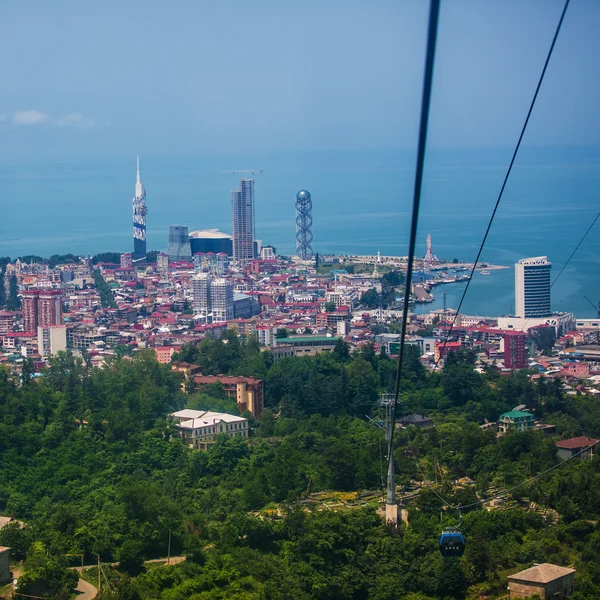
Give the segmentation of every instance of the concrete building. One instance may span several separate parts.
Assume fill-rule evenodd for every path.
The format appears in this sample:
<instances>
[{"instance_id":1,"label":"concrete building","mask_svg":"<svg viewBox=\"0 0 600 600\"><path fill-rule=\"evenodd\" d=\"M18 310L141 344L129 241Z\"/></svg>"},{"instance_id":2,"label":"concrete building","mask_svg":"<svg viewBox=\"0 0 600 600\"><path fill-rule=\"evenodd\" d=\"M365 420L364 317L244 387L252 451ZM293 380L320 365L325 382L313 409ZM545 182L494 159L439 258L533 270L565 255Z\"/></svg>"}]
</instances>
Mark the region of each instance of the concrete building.
<instances>
[{"instance_id":1,"label":"concrete building","mask_svg":"<svg viewBox=\"0 0 600 600\"><path fill-rule=\"evenodd\" d=\"M213 322L225 322L230 321L234 318L233 299L233 283L223 278L219 278L212 281L210 289L210 294Z\"/></svg>"},{"instance_id":2,"label":"concrete building","mask_svg":"<svg viewBox=\"0 0 600 600\"><path fill-rule=\"evenodd\" d=\"M224 253L228 256L233 256L233 237L226 233L219 231L219 229L209 229L207 230L200 230L194 231L189 234L189 238L192 255L199 253L205 254L210 253L219 254Z\"/></svg>"},{"instance_id":3,"label":"concrete building","mask_svg":"<svg viewBox=\"0 0 600 600\"><path fill-rule=\"evenodd\" d=\"M133 267L133 259L132 254L128 253L123 253L125 254L121 254L120 261L120 268L123 269L132 269Z\"/></svg>"},{"instance_id":4,"label":"concrete building","mask_svg":"<svg viewBox=\"0 0 600 600\"><path fill-rule=\"evenodd\" d=\"M593 438L582 436L567 439L557 442L556 444L558 456L563 460L568 459L578 454L581 459L593 458L594 452L594 448L600 440Z\"/></svg>"},{"instance_id":5,"label":"concrete building","mask_svg":"<svg viewBox=\"0 0 600 600\"><path fill-rule=\"evenodd\" d=\"M23 292L22 297L22 304L23 324L25 332L36 333L38 326L47 327L54 326L62 324L62 291L53 289L47 290L30 289Z\"/></svg>"},{"instance_id":6,"label":"concrete building","mask_svg":"<svg viewBox=\"0 0 600 600\"><path fill-rule=\"evenodd\" d=\"M517 410L514 410L501 414L498 421L498 429L500 433L506 433L514 431L524 431L533 428L535 423L535 418L533 414L528 412Z\"/></svg>"},{"instance_id":7,"label":"concrete building","mask_svg":"<svg viewBox=\"0 0 600 600\"><path fill-rule=\"evenodd\" d=\"M560 566L547 563L537 564L530 568L512 575L508 576L509 599L523 599L537 594L543 600L556 600L566 598L573 593L575 580L575 569Z\"/></svg>"},{"instance_id":8,"label":"concrete building","mask_svg":"<svg viewBox=\"0 0 600 600\"><path fill-rule=\"evenodd\" d=\"M260 256L261 260L276 260L276 248L270 245L269 245L261 247Z\"/></svg>"},{"instance_id":9,"label":"concrete building","mask_svg":"<svg viewBox=\"0 0 600 600\"><path fill-rule=\"evenodd\" d=\"M547 317L534 318L514 317L498 317L497 322L498 329L507 330L527 331L540 325L547 325L554 328L557 337L561 337L565 333L575 330L576 326L576 322L573 313L557 313Z\"/></svg>"},{"instance_id":10,"label":"concrete building","mask_svg":"<svg viewBox=\"0 0 600 600\"><path fill-rule=\"evenodd\" d=\"M61 351L66 351L67 347L67 338L65 325L58 325L56 326L45 326L47 327L38 326L38 353L43 357L47 357L52 356Z\"/></svg>"},{"instance_id":11,"label":"concrete building","mask_svg":"<svg viewBox=\"0 0 600 600\"><path fill-rule=\"evenodd\" d=\"M167 252L169 260L176 261L188 261L192 259L192 254L188 232L188 228L186 226L176 225L171 225L169 231L169 240Z\"/></svg>"},{"instance_id":12,"label":"concrete building","mask_svg":"<svg viewBox=\"0 0 600 600\"><path fill-rule=\"evenodd\" d=\"M551 315L550 296L550 285L551 264L547 259L547 255L533 258L521 259L515 265L515 315L522 318L539 317L546 317Z\"/></svg>"},{"instance_id":13,"label":"concrete building","mask_svg":"<svg viewBox=\"0 0 600 600\"><path fill-rule=\"evenodd\" d=\"M7 333L12 330L14 323L14 313L10 311L0 311L0 335Z\"/></svg>"},{"instance_id":14,"label":"concrete building","mask_svg":"<svg viewBox=\"0 0 600 600\"><path fill-rule=\"evenodd\" d=\"M254 378L231 376L206 376L200 375L193 378L195 384L200 391L202 386L220 383L223 387L228 398L235 400L239 411L241 413L247 410L254 416L258 418L263 410L264 404L264 381Z\"/></svg>"},{"instance_id":15,"label":"concrete building","mask_svg":"<svg viewBox=\"0 0 600 600\"><path fill-rule=\"evenodd\" d=\"M157 358L157 362L161 364L169 364L174 353L176 352L177 348L173 346L157 346L154 350Z\"/></svg>"},{"instance_id":16,"label":"concrete building","mask_svg":"<svg viewBox=\"0 0 600 600\"><path fill-rule=\"evenodd\" d=\"M0 546L0 584L8 582L11 580L10 561L10 548L8 547Z\"/></svg>"},{"instance_id":17,"label":"concrete building","mask_svg":"<svg viewBox=\"0 0 600 600\"><path fill-rule=\"evenodd\" d=\"M526 332L512 331L508 331L503 334L504 352L504 364L506 368L513 369L523 369L528 367L527 344L528 335Z\"/></svg>"},{"instance_id":18,"label":"concrete building","mask_svg":"<svg viewBox=\"0 0 600 600\"><path fill-rule=\"evenodd\" d=\"M167 254L161 252L157 256L157 270L160 275L163 279L167 278L169 270L169 258Z\"/></svg>"},{"instance_id":19,"label":"concrete building","mask_svg":"<svg viewBox=\"0 0 600 600\"><path fill-rule=\"evenodd\" d=\"M248 437L248 420L242 417L217 412L186 409L171 414L176 423L181 437L193 448L205 450L214 442L217 435L224 434L230 437Z\"/></svg>"},{"instance_id":20,"label":"concrete building","mask_svg":"<svg viewBox=\"0 0 600 600\"><path fill-rule=\"evenodd\" d=\"M261 313L260 305L256 296L239 293L234 293L233 298L233 309L234 319L248 319L255 315L257 315Z\"/></svg>"},{"instance_id":21,"label":"concrete building","mask_svg":"<svg viewBox=\"0 0 600 600\"><path fill-rule=\"evenodd\" d=\"M212 278L209 273L199 272L192 278L192 294L193 298L192 307L195 315L206 318L211 311L211 288Z\"/></svg>"},{"instance_id":22,"label":"concrete building","mask_svg":"<svg viewBox=\"0 0 600 600\"><path fill-rule=\"evenodd\" d=\"M336 341L341 338L325 336L309 335L307 336L291 336L283 338L273 338L272 342L274 350L278 345L293 346L295 356L314 356L322 352L331 351L335 348Z\"/></svg>"},{"instance_id":23,"label":"concrete building","mask_svg":"<svg viewBox=\"0 0 600 600\"><path fill-rule=\"evenodd\" d=\"M239 190L233 191L231 195L232 201L232 223L233 245L233 259L237 266L244 266L249 265L255 255L254 234L254 179L240 178L239 183Z\"/></svg>"}]
</instances>

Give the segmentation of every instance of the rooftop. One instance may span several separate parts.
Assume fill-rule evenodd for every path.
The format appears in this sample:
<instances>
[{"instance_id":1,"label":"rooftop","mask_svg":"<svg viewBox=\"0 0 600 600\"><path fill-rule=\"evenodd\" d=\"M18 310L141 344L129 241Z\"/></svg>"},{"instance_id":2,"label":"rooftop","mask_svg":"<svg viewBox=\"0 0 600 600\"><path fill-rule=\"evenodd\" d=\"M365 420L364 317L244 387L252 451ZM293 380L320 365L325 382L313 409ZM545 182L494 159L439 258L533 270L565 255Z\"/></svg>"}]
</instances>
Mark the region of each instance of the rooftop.
<instances>
[{"instance_id":1,"label":"rooftop","mask_svg":"<svg viewBox=\"0 0 600 600\"><path fill-rule=\"evenodd\" d=\"M213 425L222 422L228 423L243 422L248 420L242 417L231 415L227 413L220 413L209 411L205 411L185 409L171 414L171 416L180 421L180 427L188 429L193 429L209 425Z\"/></svg>"},{"instance_id":2,"label":"rooftop","mask_svg":"<svg viewBox=\"0 0 600 600\"><path fill-rule=\"evenodd\" d=\"M575 569L560 566L548 563L543 563L509 576L508 580L526 581L531 582L543 583L545 584L570 574L575 573Z\"/></svg>"},{"instance_id":3,"label":"rooftop","mask_svg":"<svg viewBox=\"0 0 600 600\"><path fill-rule=\"evenodd\" d=\"M504 418L514 418L512 419L521 418L534 418L533 414L529 412L514 410L507 412L500 415L500 419Z\"/></svg>"},{"instance_id":4,"label":"rooftop","mask_svg":"<svg viewBox=\"0 0 600 600\"><path fill-rule=\"evenodd\" d=\"M593 438L583 436L571 438L557 442L556 445L558 448L569 449L577 449L581 448L590 447L596 445L600 440Z\"/></svg>"}]
</instances>

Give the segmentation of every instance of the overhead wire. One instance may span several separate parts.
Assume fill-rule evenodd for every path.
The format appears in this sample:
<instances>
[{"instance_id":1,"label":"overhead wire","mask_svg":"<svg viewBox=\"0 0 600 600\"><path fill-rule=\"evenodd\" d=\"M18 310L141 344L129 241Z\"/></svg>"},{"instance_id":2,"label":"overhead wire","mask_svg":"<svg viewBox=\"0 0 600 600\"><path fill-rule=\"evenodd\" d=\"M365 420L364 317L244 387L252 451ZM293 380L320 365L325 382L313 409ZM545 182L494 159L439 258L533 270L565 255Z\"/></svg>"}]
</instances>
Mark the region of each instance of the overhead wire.
<instances>
[{"instance_id":1,"label":"overhead wire","mask_svg":"<svg viewBox=\"0 0 600 600\"><path fill-rule=\"evenodd\" d=\"M464 290L449 330L448 329L440 355L435 365L435 369L444 355L446 347L467 293L494 220L504 193L506 186L518 153L534 107L543 81L559 34L563 23L566 12L571 0L566 0L563 9L539 79L515 148L496 201L489 221Z\"/></svg>"},{"instance_id":2,"label":"overhead wire","mask_svg":"<svg viewBox=\"0 0 600 600\"><path fill-rule=\"evenodd\" d=\"M434 69L436 44L440 5L440 0L431 0L429 14L427 43L423 84L419 133L414 186L407 269L398 357L394 399L392 410L391 432L389 437L388 452L388 465L393 459L393 442L397 412L406 335L406 330L414 260L423 177L430 106Z\"/></svg>"}]
</instances>

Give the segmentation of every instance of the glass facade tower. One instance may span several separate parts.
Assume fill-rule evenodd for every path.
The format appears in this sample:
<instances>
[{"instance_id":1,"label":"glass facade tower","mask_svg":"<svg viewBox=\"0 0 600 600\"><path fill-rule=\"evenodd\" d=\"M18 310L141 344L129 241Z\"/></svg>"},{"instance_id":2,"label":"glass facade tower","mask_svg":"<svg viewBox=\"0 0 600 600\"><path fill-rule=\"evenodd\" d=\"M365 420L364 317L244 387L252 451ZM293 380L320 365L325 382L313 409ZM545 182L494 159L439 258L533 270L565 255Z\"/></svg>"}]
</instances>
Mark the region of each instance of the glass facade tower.
<instances>
[{"instance_id":1,"label":"glass facade tower","mask_svg":"<svg viewBox=\"0 0 600 600\"><path fill-rule=\"evenodd\" d=\"M546 317L551 315L550 277L551 273L551 264L547 259L547 255L519 260L515 265L515 315L522 318Z\"/></svg>"},{"instance_id":2,"label":"glass facade tower","mask_svg":"<svg viewBox=\"0 0 600 600\"><path fill-rule=\"evenodd\" d=\"M248 265L254 257L254 179L240 178L239 183L239 190L232 192L232 223L233 245L233 256L235 264L242 267Z\"/></svg>"}]
</instances>

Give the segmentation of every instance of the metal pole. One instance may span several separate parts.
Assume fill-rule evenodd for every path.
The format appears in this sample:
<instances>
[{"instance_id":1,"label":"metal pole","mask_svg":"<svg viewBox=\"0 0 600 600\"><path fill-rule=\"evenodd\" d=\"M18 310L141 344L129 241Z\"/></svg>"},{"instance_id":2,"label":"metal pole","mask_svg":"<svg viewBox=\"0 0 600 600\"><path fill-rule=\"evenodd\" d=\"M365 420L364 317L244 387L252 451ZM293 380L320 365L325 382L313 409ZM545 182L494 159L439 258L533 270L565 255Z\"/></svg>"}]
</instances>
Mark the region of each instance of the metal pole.
<instances>
[{"instance_id":1,"label":"metal pole","mask_svg":"<svg viewBox=\"0 0 600 600\"><path fill-rule=\"evenodd\" d=\"M169 530L168 544L168 548L167 565L170 565L171 546L171 530Z\"/></svg>"},{"instance_id":2,"label":"metal pole","mask_svg":"<svg viewBox=\"0 0 600 600\"><path fill-rule=\"evenodd\" d=\"M386 507L386 522L393 527L396 527L398 522L398 509L396 500L395 470L394 465L393 450L391 442L393 436L394 422L394 394L380 394L380 403L385 412L385 429L388 452L387 460L388 460L387 484Z\"/></svg>"},{"instance_id":3,"label":"metal pole","mask_svg":"<svg viewBox=\"0 0 600 600\"><path fill-rule=\"evenodd\" d=\"M98 567L97 565L98 573L98 591L100 594L101 590L101 576L100 557L98 553L97 557L97 561Z\"/></svg>"}]
</instances>

